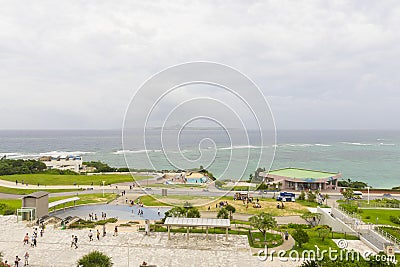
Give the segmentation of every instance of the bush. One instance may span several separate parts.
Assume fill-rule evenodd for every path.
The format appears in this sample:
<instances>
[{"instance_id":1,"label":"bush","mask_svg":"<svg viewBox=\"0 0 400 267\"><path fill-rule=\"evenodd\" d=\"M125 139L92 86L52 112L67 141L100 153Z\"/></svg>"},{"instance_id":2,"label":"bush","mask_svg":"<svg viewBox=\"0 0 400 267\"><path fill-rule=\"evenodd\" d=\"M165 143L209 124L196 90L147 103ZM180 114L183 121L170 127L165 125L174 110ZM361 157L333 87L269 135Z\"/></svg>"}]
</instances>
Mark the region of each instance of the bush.
<instances>
[{"instance_id":1,"label":"bush","mask_svg":"<svg viewBox=\"0 0 400 267\"><path fill-rule=\"evenodd\" d=\"M262 183L255 189L258 190L267 190L268 189L268 185L264 183Z\"/></svg>"},{"instance_id":2,"label":"bush","mask_svg":"<svg viewBox=\"0 0 400 267\"><path fill-rule=\"evenodd\" d=\"M300 196L299 194L298 200L305 200L306 196L305 198L305 192L303 191L301 191Z\"/></svg>"},{"instance_id":3,"label":"bush","mask_svg":"<svg viewBox=\"0 0 400 267\"><path fill-rule=\"evenodd\" d=\"M111 257L109 257L101 252L97 251L93 251L79 259L77 263L78 267L82 266L85 267L111 267L113 264L111 260Z\"/></svg>"},{"instance_id":4,"label":"bush","mask_svg":"<svg viewBox=\"0 0 400 267\"><path fill-rule=\"evenodd\" d=\"M310 191L307 193L307 201L310 202L315 202L316 198L316 195Z\"/></svg>"},{"instance_id":5,"label":"bush","mask_svg":"<svg viewBox=\"0 0 400 267\"><path fill-rule=\"evenodd\" d=\"M309 237L307 233L302 229L296 229L295 232L293 232L292 236L299 245L299 247L302 247L302 244L307 243L309 241Z\"/></svg>"},{"instance_id":6,"label":"bush","mask_svg":"<svg viewBox=\"0 0 400 267\"><path fill-rule=\"evenodd\" d=\"M222 181L218 180L216 180L215 183L215 187L219 188L223 186L224 184Z\"/></svg>"},{"instance_id":7,"label":"bush","mask_svg":"<svg viewBox=\"0 0 400 267\"><path fill-rule=\"evenodd\" d=\"M3 203L0 203L0 214L5 215L13 215L15 214L15 210L14 210L7 205Z\"/></svg>"},{"instance_id":8,"label":"bush","mask_svg":"<svg viewBox=\"0 0 400 267\"><path fill-rule=\"evenodd\" d=\"M347 212L351 214L355 213L358 213L359 211L358 207L354 205L350 204L340 204L340 208L341 207L347 211Z\"/></svg>"},{"instance_id":9,"label":"bush","mask_svg":"<svg viewBox=\"0 0 400 267\"><path fill-rule=\"evenodd\" d=\"M96 221L84 220L80 220L76 222L69 225L69 228L74 228L78 229L87 228L95 228L96 225L103 225L107 223L113 223L117 222L117 219L115 218L108 218L110 219Z\"/></svg>"},{"instance_id":10,"label":"bush","mask_svg":"<svg viewBox=\"0 0 400 267\"><path fill-rule=\"evenodd\" d=\"M395 223L396 224L400 224L400 217L396 216L390 216L389 218L391 222Z\"/></svg>"},{"instance_id":11,"label":"bush","mask_svg":"<svg viewBox=\"0 0 400 267\"><path fill-rule=\"evenodd\" d=\"M295 229L305 229L310 228L310 226L305 224L298 224L290 223L286 226L288 226L288 228Z\"/></svg>"},{"instance_id":12,"label":"bush","mask_svg":"<svg viewBox=\"0 0 400 267\"><path fill-rule=\"evenodd\" d=\"M370 219L372 217L368 215L369 216L364 217L367 219Z\"/></svg>"}]
</instances>

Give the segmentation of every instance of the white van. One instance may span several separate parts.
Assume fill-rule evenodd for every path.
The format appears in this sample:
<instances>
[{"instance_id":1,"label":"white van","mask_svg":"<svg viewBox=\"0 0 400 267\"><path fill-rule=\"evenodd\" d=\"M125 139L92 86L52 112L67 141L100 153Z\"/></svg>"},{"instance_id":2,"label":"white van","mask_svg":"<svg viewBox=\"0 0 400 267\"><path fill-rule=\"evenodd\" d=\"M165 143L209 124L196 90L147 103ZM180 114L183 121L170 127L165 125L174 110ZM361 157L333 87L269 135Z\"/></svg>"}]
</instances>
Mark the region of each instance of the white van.
<instances>
[{"instance_id":1,"label":"white van","mask_svg":"<svg viewBox=\"0 0 400 267\"><path fill-rule=\"evenodd\" d=\"M360 191L355 191L353 192L354 196L354 199L362 199L363 197L363 193Z\"/></svg>"}]
</instances>

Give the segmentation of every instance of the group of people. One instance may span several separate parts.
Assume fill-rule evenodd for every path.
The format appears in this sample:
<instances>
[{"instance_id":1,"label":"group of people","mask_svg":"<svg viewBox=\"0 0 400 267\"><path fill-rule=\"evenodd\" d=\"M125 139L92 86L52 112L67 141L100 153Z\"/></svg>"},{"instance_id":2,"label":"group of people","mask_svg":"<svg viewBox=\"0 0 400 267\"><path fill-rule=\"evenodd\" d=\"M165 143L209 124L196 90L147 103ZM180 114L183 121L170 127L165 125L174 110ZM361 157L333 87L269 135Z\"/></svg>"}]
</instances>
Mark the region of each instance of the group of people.
<instances>
[{"instance_id":1,"label":"group of people","mask_svg":"<svg viewBox=\"0 0 400 267\"><path fill-rule=\"evenodd\" d=\"M89 213L89 220L93 221L97 221L98 219L97 214ZM107 216L105 212L102 212L101 215L101 220L106 220L107 218Z\"/></svg>"},{"instance_id":2,"label":"group of people","mask_svg":"<svg viewBox=\"0 0 400 267\"><path fill-rule=\"evenodd\" d=\"M31 237L29 237L29 233L26 233L23 239L23 244L26 245L30 245L31 248L37 247L37 242L38 234L40 233L40 237L43 237L44 231L44 226L45 225L41 224L40 228L40 232L39 230L38 227L34 227L33 230ZM27 250L23 257L24 261L24 265L22 266L28 266L29 264L29 258L30 256ZM14 266L16 267L19 267L22 259L17 255L15 258L14 262ZM5 266L10 266L6 260L5 262Z\"/></svg>"},{"instance_id":3,"label":"group of people","mask_svg":"<svg viewBox=\"0 0 400 267\"><path fill-rule=\"evenodd\" d=\"M225 207L229 204L228 203L227 201L221 201L218 203L216 203L216 208L219 208L217 207L221 208Z\"/></svg>"},{"instance_id":4,"label":"group of people","mask_svg":"<svg viewBox=\"0 0 400 267\"><path fill-rule=\"evenodd\" d=\"M89 237L89 241L93 241L93 234L92 230L89 230L88 237ZM97 240L100 240L100 232L97 228L96 233ZM103 226L103 236L105 236L105 229Z\"/></svg>"},{"instance_id":5,"label":"group of people","mask_svg":"<svg viewBox=\"0 0 400 267\"><path fill-rule=\"evenodd\" d=\"M38 232L38 228L36 227L33 228L33 233L30 238L28 233L24 236L23 243L25 245L29 245L29 241L31 241L31 247L36 247L37 245ZM42 225L40 231L40 237L43 237L44 231L44 225Z\"/></svg>"},{"instance_id":6,"label":"group of people","mask_svg":"<svg viewBox=\"0 0 400 267\"><path fill-rule=\"evenodd\" d=\"M28 266L29 264L29 256L30 256L27 250L26 253L25 252L23 259L24 257L24 265L22 266ZM17 255L14 262L15 266L15 267L19 267L20 261L21 263L21 257L20 259L18 255ZM10 266L11 265L7 265L7 261L5 261L6 266Z\"/></svg>"},{"instance_id":7,"label":"group of people","mask_svg":"<svg viewBox=\"0 0 400 267\"><path fill-rule=\"evenodd\" d=\"M139 207L137 214L138 215L142 217L143 215L143 209L140 209Z\"/></svg>"}]
</instances>

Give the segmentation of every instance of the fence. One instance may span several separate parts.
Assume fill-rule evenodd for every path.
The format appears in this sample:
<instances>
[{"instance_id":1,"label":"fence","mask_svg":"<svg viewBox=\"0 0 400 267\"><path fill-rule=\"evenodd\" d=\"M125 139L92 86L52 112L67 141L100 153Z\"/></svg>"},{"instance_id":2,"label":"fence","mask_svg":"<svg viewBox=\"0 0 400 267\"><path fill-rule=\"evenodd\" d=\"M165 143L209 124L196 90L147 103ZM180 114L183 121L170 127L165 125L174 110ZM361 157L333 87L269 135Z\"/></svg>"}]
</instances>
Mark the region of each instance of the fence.
<instances>
[{"instance_id":1,"label":"fence","mask_svg":"<svg viewBox=\"0 0 400 267\"><path fill-rule=\"evenodd\" d=\"M375 231L386 238L388 240L394 244L399 250L400 248L400 239L399 239L395 237L389 233L385 231L380 227L375 227Z\"/></svg>"},{"instance_id":2,"label":"fence","mask_svg":"<svg viewBox=\"0 0 400 267\"><path fill-rule=\"evenodd\" d=\"M400 203L390 203L374 202L370 202L369 204L366 202L359 202L358 205L359 208L389 208L393 209L400 208Z\"/></svg>"}]
</instances>

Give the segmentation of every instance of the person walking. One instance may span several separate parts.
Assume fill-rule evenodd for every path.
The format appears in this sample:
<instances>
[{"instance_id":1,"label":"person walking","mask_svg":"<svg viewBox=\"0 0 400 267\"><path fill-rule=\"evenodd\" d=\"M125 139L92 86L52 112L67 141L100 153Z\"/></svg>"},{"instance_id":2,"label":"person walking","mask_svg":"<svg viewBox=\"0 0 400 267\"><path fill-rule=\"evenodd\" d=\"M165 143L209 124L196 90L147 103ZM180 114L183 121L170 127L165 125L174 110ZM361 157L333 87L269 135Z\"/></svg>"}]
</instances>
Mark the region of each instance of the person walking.
<instances>
[{"instance_id":1,"label":"person walking","mask_svg":"<svg viewBox=\"0 0 400 267\"><path fill-rule=\"evenodd\" d=\"M77 244L78 240L78 238L75 234L74 238L74 242L76 250L78 248Z\"/></svg>"},{"instance_id":2,"label":"person walking","mask_svg":"<svg viewBox=\"0 0 400 267\"><path fill-rule=\"evenodd\" d=\"M114 232L113 236L118 236L118 227L116 226L115 225Z\"/></svg>"},{"instance_id":3,"label":"person walking","mask_svg":"<svg viewBox=\"0 0 400 267\"><path fill-rule=\"evenodd\" d=\"M288 240L289 236L288 230L287 232L286 230L284 234L285 236L285 240Z\"/></svg>"},{"instance_id":4,"label":"person walking","mask_svg":"<svg viewBox=\"0 0 400 267\"><path fill-rule=\"evenodd\" d=\"M71 245L71 249L74 245L76 250L77 247L77 238L74 237L76 236L72 235Z\"/></svg>"},{"instance_id":5,"label":"person walking","mask_svg":"<svg viewBox=\"0 0 400 267\"><path fill-rule=\"evenodd\" d=\"M15 267L19 267L19 262L22 260L17 256L19 255L17 255L14 262L15 263Z\"/></svg>"},{"instance_id":6,"label":"person walking","mask_svg":"<svg viewBox=\"0 0 400 267\"><path fill-rule=\"evenodd\" d=\"M100 238L100 233L98 229L97 230L97 234L96 232L97 240L101 239Z\"/></svg>"},{"instance_id":7,"label":"person walking","mask_svg":"<svg viewBox=\"0 0 400 267\"><path fill-rule=\"evenodd\" d=\"M93 234L91 230L90 230L88 235L89 239L89 241L93 241Z\"/></svg>"},{"instance_id":8,"label":"person walking","mask_svg":"<svg viewBox=\"0 0 400 267\"><path fill-rule=\"evenodd\" d=\"M103 237L107 236L106 235L106 227L104 223L103 228Z\"/></svg>"},{"instance_id":9,"label":"person walking","mask_svg":"<svg viewBox=\"0 0 400 267\"><path fill-rule=\"evenodd\" d=\"M158 207L157 213L159 217L161 216L160 209Z\"/></svg>"},{"instance_id":10,"label":"person walking","mask_svg":"<svg viewBox=\"0 0 400 267\"><path fill-rule=\"evenodd\" d=\"M26 243L28 246L29 242L29 236L27 232L25 236L24 237L23 242L24 246Z\"/></svg>"},{"instance_id":11,"label":"person walking","mask_svg":"<svg viewBox=\"0 0 400 267\"><path fill-rule=\"evenodd\" d=\"M27 250L24 256L24 266L30 265L29 264L28 259L29 261L29 254Z\"/></svg>"}]
</instances>

